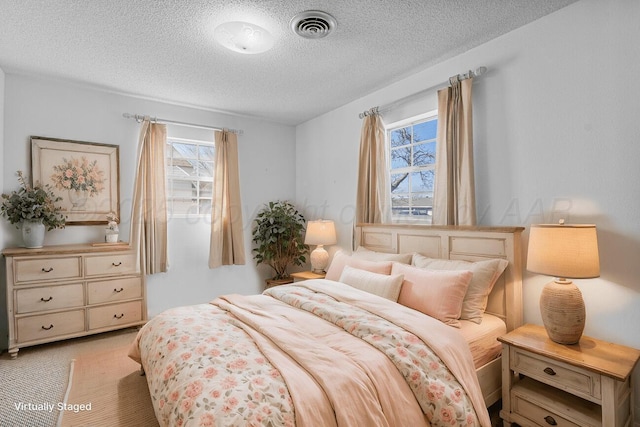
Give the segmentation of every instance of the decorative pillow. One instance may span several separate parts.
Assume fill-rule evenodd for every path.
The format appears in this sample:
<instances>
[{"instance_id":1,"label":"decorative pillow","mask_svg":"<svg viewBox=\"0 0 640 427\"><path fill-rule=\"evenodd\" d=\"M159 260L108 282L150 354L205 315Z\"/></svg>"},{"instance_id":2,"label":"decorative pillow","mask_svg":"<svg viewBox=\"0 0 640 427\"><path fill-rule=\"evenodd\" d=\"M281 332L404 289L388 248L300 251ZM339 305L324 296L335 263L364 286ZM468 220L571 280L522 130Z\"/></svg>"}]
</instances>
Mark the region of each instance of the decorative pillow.
<instances>
[{"instance_id":1,"label":"decorative pillow","mask_svg":"<svg viewBox=\"0 0 640 427\"><path fill-rule=\"evenodd\" d=\"M459 320L461 312L463 300L473 274L469 271L461 271L427 270L398 263L393 263L391 274L403 274L404 280L397 303L401 304L424 313L441 321L446 324L460 328Z\"/></svg>"},{"instance_id":2,"label":"decorative pillow","mask_svg":"<svg viewBox=\"0 0 640 427\"><path fill-rule=\"evenodd\" d=\"M403 274L391 275L387 275L375 273L355 268L349 266L345 266L339 281L361 290L377 295L395 302L397 302L400 291L403 284Z\"/></svg>"},{"instance_id":3,"label":"decorative pillow","mask_svg":"<svg viewBox=\"0 0 640 427\"><path fill-rule=\"evenodd\" d=\"M391 271L391 261L379 262L370 261L362 259L358 259L346 254L343 250L338 250L334 255L326 274L325 278L329 280L339 281L341 275L344 267L348 265L352 267L380 274L389 275Z\"/></svg>"},{"instance_id":4,"label":"decorative pillow","mask_svg":"<svg viewBox=\"0 0 640 427\"><path fill-rule=\"evenodd\" d=\"M461 315L461 319L469 320L474 322L480 324L482 320L482 315L486 309L489 295L495 283L508 265L508 261L503 259L491 259L483 261L471 262L460 260L448 260L428 258L416 253L413 257L413 265L420 268L431 270L466 270L471 271L473 275L463 302Z\"/></svg>"},{"instance_id":5,"label":"decorative pillow","mask_svg":"<svg viewBox=\"0 0 640 427\"><path fill-rule=\"evenodd\" d=\"M358 247L352 256L355 258L368 260L371 261L390 261L397 262L405 264L411 264L413 254L409 253L403 254L394 254L390 253L378 252L367 249L363 247Z\"/></svg>"}]
</instances>

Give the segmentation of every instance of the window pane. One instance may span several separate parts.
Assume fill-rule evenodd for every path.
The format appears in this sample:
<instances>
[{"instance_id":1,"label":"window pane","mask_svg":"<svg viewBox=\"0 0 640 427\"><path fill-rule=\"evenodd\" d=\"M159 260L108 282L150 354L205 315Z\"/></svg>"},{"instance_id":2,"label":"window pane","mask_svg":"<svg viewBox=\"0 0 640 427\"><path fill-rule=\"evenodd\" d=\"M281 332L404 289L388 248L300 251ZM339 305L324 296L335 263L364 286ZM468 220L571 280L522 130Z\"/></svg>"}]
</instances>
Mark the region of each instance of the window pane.
<instances>
[{"instance_id":1,"label":"window pane","mask_svg":"<svg viewBox=\"0 0 640 427\"><path fill-rule=\"evenodd\" d=\"M406 194L404 195L400 195L392 194L392 215L396 216L397 215L409 215L410 211L409 204L409 198Z\"/></svg>"},{"instance_id":2,"label":"window pane","mask_svg":"<svg viewBox=\"0 0 640 427\"><path fill-rule=\"evenodd\" d=\"M422 166L430 164L435 164L435 152L436 142L427 142L429 143L417 144L414 146L413 163L414 166Z\"/></svg>"},{"instance_id":3,"label":"window pane","mask_svg":"<svg viewBox=\"0 0 640 427\"><path fill-rule=\"evenodd\" d=\"M432 208L433 204L432 193L415 193L411 195L411 215L418 216L430 216L432 213Z\"/></svg>"},{"instance_id":4,"label":"window pane","mask_svg":"<svg viewBox=\"0 0 640 427\"><path fill-rule=\"evenodd\" d=\"M214 167L213 162L205 162L202 161L198 162L199 169L198 170L198 175L199 177L212 178L213 176L213 169Z\"/></svg>"},{"instance_id":5,"label":"window pane","mask_svg":"<svg viewBox=\"0 0 640 427\"><path fill-rule=\"evenodd\" d=\"M172 186L172 198L188 198L197 197L196 189L197 181L183 180L174 179Z\"/></svg>"},{"instance_id":6,"label":"window pane","mask_svg":"<svg viewBox=\"0 0 640 427\"><path fill-rule=\"evenodd\" d=\"M391 169L405 168L411 165L411 147L404 147L391 150Z\"/></svg>"},{"instance_id":7,"label":"window pane","mask_svg":"<svg viewBox=\"0 0 640 427\"><path fill-rule=\"evenodd\" d=\"M411 127L404 127L406 128L397 129L392 131L390 139L391 147L397 147L409 144L411 143Z\"/></svg>"},{"instance_id":8,"label":"window pane","mask_svg":"<svg viewBox=\"0 0 640 427\"><path fill-rule=\"evenodd\" d=\"M408 172L403 174L391 174L391 194L404 193L409 193L409 185Z\"/></svg>"},{"instance_id":9,"label":"window pane","mask_svg":"<svg viewBox=\"0 0 640 427\"><path fill-rule=\"evenodd\" d=\"M209 197L209 199L200 199L199 202L199 214L202 215L209 215L211 214L212 206L212 201Z\"/></svg>"},{"instance_id":10,"label":"window pane","mask_svg":"<svg viewBox=\"0 0 640 427\"><path fill-rule=\"evenodd\" d=\"M206 198L212 198L213 194L213 182L201 182L203 181L199 182L199 190L200 188L199 197L201 198L205 197Z\"/></svg>"},{"instance_id":11,"label":"window pane","mask_svg":"<svg viewBox=\"0 0 640 427\"><path fill-rule=\"evenodd\" d=\"M411 173L411 192L433 192L434 176L434 170L424 170L426 171L415 172Z\"/></svg>"},{"instance_id":12,"label":"window pane","mask_svg":"<svg viewBox=\"0 0 640 427\"><path fill-rule=\"evenodd\" d=\"M171 167L168 173L172 176L179 177L187 177L194 176L198 173L195 166L197 163L192 160L178 159L174 159Z\"/></svg>"},{"instance_id":13,"label":"window pane","mask_svg":"<svg viewBox=\"0 0 640 427\"><path fill-rule=\"evenodd\" d=\"M197 146L193 144L173 142L172 146L173 150L173 157L178 158L197 159Z\"/></svg>"},{"instance_id":14,"label":"window pane","mask_svg":"<svg viewBox=\"0 0 640 427\"><path fill-rule=\"evenodd\" d=\"M200 160L209 160L213 161L214 160L214 156L215 150L214 146L203 145L199 145L199 156Z\"/></svg>"},{"instance_id":15,"label":"window pane","mask_svg":"<svg viewBox=\"0 0 640 427\"><path fill-rule=\"evenodd\" d=\"M437 119L417 124L413 127L414 133L414 141L417 142L436 138L437 130Z\"/></svg>"}]
</instances>

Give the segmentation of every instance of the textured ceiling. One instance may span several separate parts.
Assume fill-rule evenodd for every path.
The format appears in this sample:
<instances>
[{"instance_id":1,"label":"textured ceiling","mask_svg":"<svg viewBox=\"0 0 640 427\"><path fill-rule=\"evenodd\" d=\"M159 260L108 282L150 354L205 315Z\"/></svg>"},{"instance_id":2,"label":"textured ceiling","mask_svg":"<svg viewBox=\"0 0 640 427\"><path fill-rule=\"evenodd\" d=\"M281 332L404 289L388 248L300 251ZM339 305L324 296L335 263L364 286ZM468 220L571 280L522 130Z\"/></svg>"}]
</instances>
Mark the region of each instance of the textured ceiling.
<instances>
[{"instance_id":1,"label":"textured ceiling","mask_svg":"<svg viewBox=\"0 0 640 427\"><path fill-rule=\"evenodd\" d=\"M573 0L245 0L0 0L0 67L7 73L24 73L88 84L109 90L192 106L258 117L286 124L297 124L340 106L422 69L453 56L570 4ZM227 50L212 40L213 30L219 23L239 20L253 22L269 30L275 38L274 49L258 55L243 55ZM289 22L294 15L304 10L323 10L337 18L337 29L326 38L313 40L301 38L289 30Z\"/></svg>"}]
</instances>

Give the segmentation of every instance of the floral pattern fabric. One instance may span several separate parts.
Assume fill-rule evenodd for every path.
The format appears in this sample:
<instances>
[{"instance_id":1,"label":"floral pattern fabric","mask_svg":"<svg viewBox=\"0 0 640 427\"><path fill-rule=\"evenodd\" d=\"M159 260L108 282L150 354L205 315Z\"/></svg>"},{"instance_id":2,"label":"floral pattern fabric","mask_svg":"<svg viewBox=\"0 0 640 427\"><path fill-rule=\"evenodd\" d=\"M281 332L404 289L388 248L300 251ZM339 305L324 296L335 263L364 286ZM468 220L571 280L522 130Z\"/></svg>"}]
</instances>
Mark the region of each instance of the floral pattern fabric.
<instances>
[{"instance_id":1,"label":"floral pattern fabric","mask_svg":"<svg viewBox=\"0 0 640 427\"><path fill-rule=\"evenodd\" d=\"M138 342L156 415L161 426L295 426L295 408L284 378L276 368L263 354L236 317L216 305L202 304L194 306L171 309L153 318L140 332ZM368 343L390 359L405 379L426 417L433 426L479 426L480 422L465 391L446 366L420 338L390 321L363 309L337 300L329 295L306 288L290 285L268 289L262 298L273 298L287 305L306 312L333 324Z\"/></svg>"}]
</instances>

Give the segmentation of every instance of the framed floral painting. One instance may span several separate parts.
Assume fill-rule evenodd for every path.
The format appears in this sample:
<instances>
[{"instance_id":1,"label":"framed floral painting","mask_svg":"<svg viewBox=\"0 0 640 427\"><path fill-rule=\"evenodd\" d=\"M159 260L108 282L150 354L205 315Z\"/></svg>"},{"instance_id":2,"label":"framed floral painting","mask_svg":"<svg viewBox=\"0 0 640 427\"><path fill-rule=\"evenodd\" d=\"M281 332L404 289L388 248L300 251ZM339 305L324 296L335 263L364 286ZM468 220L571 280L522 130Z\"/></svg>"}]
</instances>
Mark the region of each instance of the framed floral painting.
<instances>
[{"instance_id":1,"label":"framed floral painting","mask_svg":"<svg viewBox=\"0 0 640 427\"><path fill-rule=\"evenodd\" d=\"M32 136L31 141L32 167L32 178L34 183L49 184L56 195L61 197L62 212L66 217L66 225L107 224L107 214L114 213L119 218L119 147L114 145Z\"/></svg>"}]
</instances>

